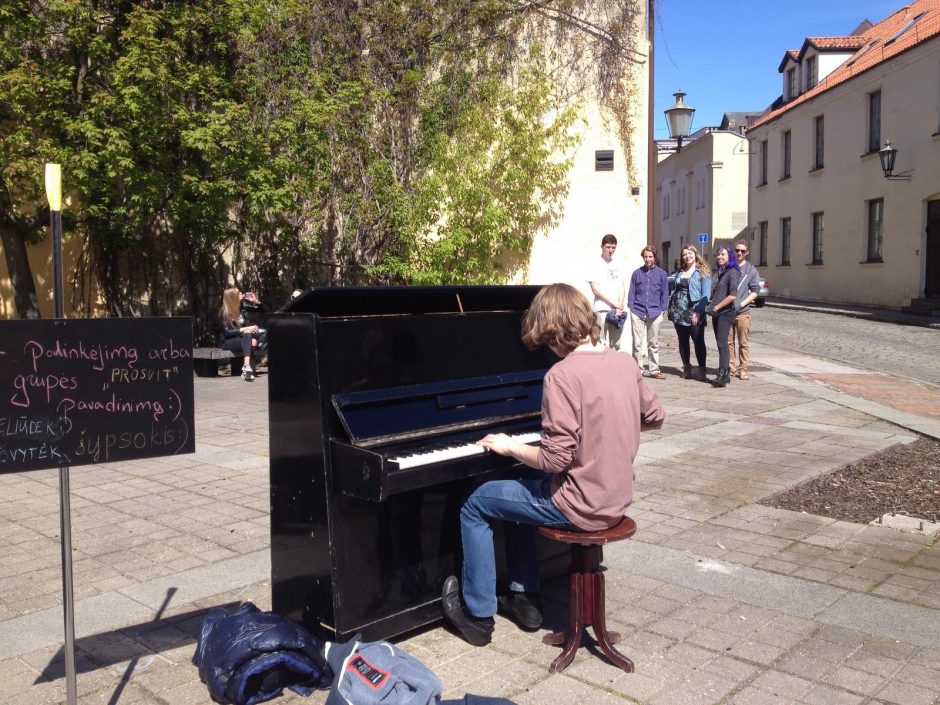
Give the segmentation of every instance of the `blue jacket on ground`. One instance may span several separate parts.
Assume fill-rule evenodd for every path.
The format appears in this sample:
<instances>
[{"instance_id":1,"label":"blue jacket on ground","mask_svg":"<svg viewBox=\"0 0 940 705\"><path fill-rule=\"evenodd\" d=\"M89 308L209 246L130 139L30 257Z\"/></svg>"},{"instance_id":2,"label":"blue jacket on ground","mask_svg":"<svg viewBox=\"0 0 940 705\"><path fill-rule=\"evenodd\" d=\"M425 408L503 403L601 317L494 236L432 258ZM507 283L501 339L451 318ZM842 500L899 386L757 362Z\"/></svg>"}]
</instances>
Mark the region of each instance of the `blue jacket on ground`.
<instances>
[{"instance_id":1,"label":"blue jacket on ground","mask_svg":"<svg viewBox=\"0 0 940 705\"><path fill-rule=\"evenodd\" d=\"M322 656L322 642L294 622L271 612L262 612L253 604L247 601L230 613L223 608L213 608L207 613L193 660L198 669L200 678L208 687L212 697L219 702L235 705L254 705L280 695L285 686L304 697L316 689L328 689L332 681L332 671Z\"/></svg>"}]
</instances>

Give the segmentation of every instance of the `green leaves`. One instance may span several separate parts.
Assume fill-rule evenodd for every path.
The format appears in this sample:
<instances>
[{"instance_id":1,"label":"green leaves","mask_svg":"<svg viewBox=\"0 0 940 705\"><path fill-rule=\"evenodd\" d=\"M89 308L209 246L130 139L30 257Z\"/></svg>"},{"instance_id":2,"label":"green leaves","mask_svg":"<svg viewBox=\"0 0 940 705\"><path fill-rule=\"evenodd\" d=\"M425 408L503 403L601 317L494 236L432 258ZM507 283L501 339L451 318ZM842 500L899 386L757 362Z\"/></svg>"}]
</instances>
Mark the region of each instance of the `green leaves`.
<instances>
[{"instance_id":1,"label":"green leaves","mask_svg":"<svg viewBox=\"0 0 940 705\"><path fill-rule=\"evenodd\" d=\"M584 0L534 4L495 0L335 0L327 4L287 0L193 0L186 2L92 0L8 0L0 5L0 210L29 212L42 202L42 163L62 161L66 186L76 197L71 227L88 235L94 245L97 280L112 311L134 312L134 301L153 300L163 288L182 287L182 292L164 295L171 309L196 300L199 280L221 280L217 269L192 273L193 262L218 263L225 248L234 246L230 275L253 282L276 298L278 285L369 282L502 283L522 272L534 235L556 219L564 193L575 108L561 108L556 93L559 62L526 33L547 17L567 19ZM624 15L611 12L609 25L616 31ZM151 264L129 279L126 273L142 262ZM635 0L602 0L606 6Z\"/></svg>"}]
</instances>

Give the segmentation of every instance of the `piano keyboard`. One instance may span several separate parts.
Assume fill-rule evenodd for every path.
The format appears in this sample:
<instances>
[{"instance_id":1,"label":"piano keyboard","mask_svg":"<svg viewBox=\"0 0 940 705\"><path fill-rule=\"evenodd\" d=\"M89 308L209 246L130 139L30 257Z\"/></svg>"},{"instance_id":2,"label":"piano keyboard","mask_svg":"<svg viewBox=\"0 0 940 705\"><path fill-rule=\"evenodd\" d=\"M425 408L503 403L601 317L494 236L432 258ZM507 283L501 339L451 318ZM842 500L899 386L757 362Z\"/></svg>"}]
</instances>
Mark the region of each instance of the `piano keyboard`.
<instances>
[{"instance_id":1,"label":"piano keyboard","mask_svg":"<svg viewBox=\"0 0 940 705\"><path fill-rule=\"evenodd\" d=\"M389 460L398 463L400 469L422 466L444 461L481 454L488 452L482 447L474 442L464 444L445 447L423 452L396 457L390 457ZM541 433L536 431L518 434L509 434L510 439L526 444L537 443L540 439Z\"/></svg>"}]
</instances>

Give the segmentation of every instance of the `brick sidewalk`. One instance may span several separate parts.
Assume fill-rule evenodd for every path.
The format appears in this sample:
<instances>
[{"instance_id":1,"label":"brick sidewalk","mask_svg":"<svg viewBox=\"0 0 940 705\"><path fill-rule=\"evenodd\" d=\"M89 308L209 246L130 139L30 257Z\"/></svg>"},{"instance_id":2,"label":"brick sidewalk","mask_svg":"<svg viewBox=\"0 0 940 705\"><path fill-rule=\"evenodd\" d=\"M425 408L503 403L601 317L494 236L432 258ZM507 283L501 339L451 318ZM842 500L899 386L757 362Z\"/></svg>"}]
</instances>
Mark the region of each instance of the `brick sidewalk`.
<instances>
[{"instance_id":1,"label":"brick sidewalk","mask_svg":"<svg viewBox=\"0 0 940 705\"><path fill-rule=\"evenodd\" d=\"M645 435L638 462L637 500L631 512L640 527L635 539L605 548L609 626L624 635L621 650L636 661L637 673L624 674L582 648L572 666L559 676L546 673L557 650L499 617L492 645L473 649L440 625L407 636L398 643L440 675L448 698L470 693L506 696L521 705L564 703L732 704L796 703L815 704L940 704L940 550L933 538L759 506L759 498L913 437L911 432L863 411L891 404L891 399L848 401L877 383L856 370L833 373L805 358L798 374L765 354L748 383L734 382L724 391L673 376L654 383L667 407L667 423L661 431ZM80 703L200 705L212 702L189 661L206 608L248 600L269 609L266 376L251 385L228 379L196 380L197 452L189 456L75 469L71 481ZM55 470L0 477L0 703L64 702L57 478ZM547 586L546 629L565 619L566 583L558 579ZM290 693L276 702L324 702L324 692L305 699Z\"/></svg>"}]
</instances>

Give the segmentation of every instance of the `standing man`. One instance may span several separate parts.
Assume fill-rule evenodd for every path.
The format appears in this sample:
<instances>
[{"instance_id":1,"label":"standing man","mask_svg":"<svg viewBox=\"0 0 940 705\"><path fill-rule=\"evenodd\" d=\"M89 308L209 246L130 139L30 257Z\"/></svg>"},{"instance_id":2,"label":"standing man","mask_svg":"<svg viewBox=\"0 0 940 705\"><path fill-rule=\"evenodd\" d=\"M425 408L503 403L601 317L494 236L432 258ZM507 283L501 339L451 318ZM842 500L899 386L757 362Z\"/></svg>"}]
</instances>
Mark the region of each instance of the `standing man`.
<instances>
[{"instance_id":1,"label":"standing man","mask_svg":"<svg viewBox=\"0 0 940 705\"><path fill-rule=\"evenodd\" d=\"M648 360L648 376L655 379L665 379L659 367L659 330L668 305L669 294L668 279L666 272L656 264L657 256L654 247L646 246L641 252L644 264L633 273L629 285L628 303L632 330L633 342L632 346L633 356L642 371L642 359L645 347Z\"/></svg>"},{"instance_id":2,"label":"standing man","mask_svg":"<svg viewBox=\"0 0 940 705\"><path fill-rule=\"evenodd\" d=\"M730 367L730 376L736 376L742 380L749 380L747 369L749 360L749 350L750 304L756 299L760 289L760 279L758 270L747 260L749 253L749 243L745 240L738 240L734 245L735 255L740 267L741 278L735 302L736 317L730 329L728 340ZM735 349L735 337L737 337L739 353L739 359Z\"/></svg>"},{"instance_id":3,"label":"standing man","mask_svg":"<svg viewBox=\"0 0 940 705\"><path fill-rule=\"evenodd\" d=\"M601 332L601 341L608 347L619 351L623 326L626 319L624 307L625 290L621 266L612 259L617 247L617 238L611 234L607 234L602 237L601 248L601 260L594 264L588 279L594 298L593 311ZM609 313L620 322L607 320Z\"/></svg>"}]
</instances>

